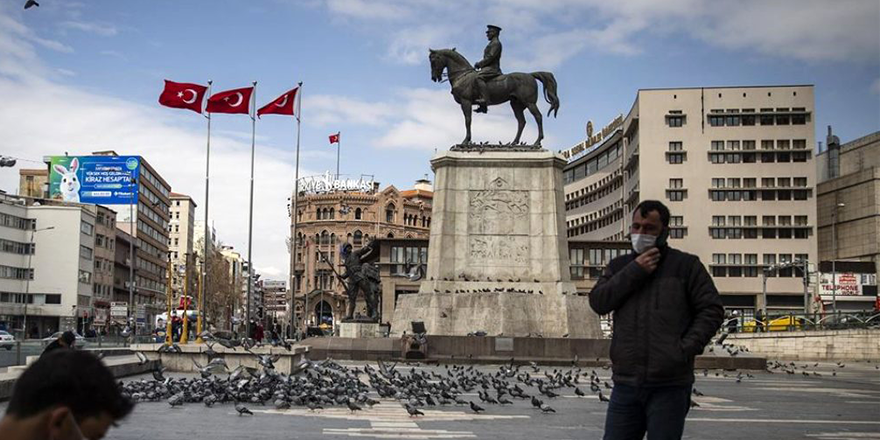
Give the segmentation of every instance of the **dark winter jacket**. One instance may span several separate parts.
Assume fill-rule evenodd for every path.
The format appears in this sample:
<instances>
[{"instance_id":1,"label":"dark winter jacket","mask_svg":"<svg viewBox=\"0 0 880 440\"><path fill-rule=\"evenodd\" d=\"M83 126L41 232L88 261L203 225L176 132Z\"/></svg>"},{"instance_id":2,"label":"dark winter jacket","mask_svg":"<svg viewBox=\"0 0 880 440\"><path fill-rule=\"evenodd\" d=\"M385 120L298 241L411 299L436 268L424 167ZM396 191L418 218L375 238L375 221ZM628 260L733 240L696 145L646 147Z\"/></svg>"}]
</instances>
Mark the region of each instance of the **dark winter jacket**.
<instances>
[{"instance_id":1,"label":"dark winter jacket","mask_svg":"<svg viewBox=\"0 0 880 440\"><path fill-rule=\"evenodd\" d=\"M653 273L649 274L635 262L636 254L623 255L612 260L589 295L590 305L600 316L613 312L613 337L611 347L611 356L614 382L635 386L654 386L687 385L694 383L693 367L695 355L700 354L722 323L724 313L721 299L710 276L698 257L665 246L661 251L661 260Z\"/></svg>"}]
</instances>

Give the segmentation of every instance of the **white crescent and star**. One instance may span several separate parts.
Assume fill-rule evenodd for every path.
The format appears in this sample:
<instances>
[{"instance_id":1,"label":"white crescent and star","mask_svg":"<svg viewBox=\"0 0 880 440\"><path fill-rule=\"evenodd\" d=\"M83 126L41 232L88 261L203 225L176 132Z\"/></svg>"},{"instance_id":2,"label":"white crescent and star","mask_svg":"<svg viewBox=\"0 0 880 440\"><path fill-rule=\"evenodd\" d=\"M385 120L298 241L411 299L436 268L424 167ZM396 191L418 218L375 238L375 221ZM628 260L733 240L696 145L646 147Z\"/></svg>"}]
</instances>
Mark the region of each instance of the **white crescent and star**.
<instances>
[{"instance_id":1,"label":"white crescent and star","mask_svg":"<svg viewBox=\"0 0 880 440\"><path fill-rule=\"evenodd\" d=\"M280 103L279 103L274 104L278 107L284 107L287 103L288 97L289 96L285 94L283 98L284 98L282 102Z\"/></svg>"},{"instance_id":2,"label":"white crescent and star","mask_svg":"<svg viewBox=\"0 0 880 440\"><path fill-rule=\"evenodd\" d=\"M179 96L185 103L190 104L194 103L196 99L197 95L196 91L195 91L191 89L187 89L183 91L185 92L180 93ZM186 92L188 92L192 93L192 97L190 99L186 99L183 97Z\"/></svg>"},{"instance_id":3,"label":"white crescent and star","mask_svg":"<svg viewBox=\"0 0 880 440\"><path fill-rule=\"evenodd\" d=\"M237 101L234 103L228 103L229 99L232 96L227 96L227 97L223 99L226 100L229 106L232 107L236 107L242 104L243 100L243 96L241 92L237 92L233 95L237 97Z\"/></svg>"}]
</instances>

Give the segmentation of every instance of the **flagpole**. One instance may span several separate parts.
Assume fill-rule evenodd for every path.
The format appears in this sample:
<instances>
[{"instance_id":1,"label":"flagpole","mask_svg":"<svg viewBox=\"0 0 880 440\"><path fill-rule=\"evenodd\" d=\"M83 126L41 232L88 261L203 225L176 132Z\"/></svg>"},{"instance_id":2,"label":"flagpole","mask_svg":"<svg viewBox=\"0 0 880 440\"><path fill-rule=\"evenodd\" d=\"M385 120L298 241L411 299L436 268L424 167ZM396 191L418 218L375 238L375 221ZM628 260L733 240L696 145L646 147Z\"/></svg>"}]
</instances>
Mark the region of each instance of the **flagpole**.
<instances>
[{"instance_id":1,"label":"flagpole","mask_svg":"<svg viewBox=\"0 0 880 440\"><path fill-rule=\"evenodd\" d=\"M341 132L340 130L337 134L337 159L336 176L336 180L339 180L339 167L340 163L341 145Z\"/></svg>"},{"instance_id":2,"label":"flagpole","mask_svg":"<svg viewBox=\"0 0 880 440\"><path fill-rule=\"evenodd\" d=\"M298 326L297 325L295 304L296 280L297 251L298 201L299 159L300 153L301 110L302 90L302 84L301 80L298 84L297 97L298 100L296 114L297 127L296 144L295 169L295 181L291 215L293 219L292 237L291 237L293 245L291 250L293 264L292 267L292 284L290 289L291 293L290 313L291 323L290 321L291 336L294 340L298 340L297 335Z\"/></svg>"},{"instance_id":3,"label":"flagpole","mask_svg":"<svg viewBox=\"0 0 880 440\"><path fill-rule=\"evenodd\" d=\"M201 274L202 278L199 291L200 296L199 301L199 311L197 325L197 343L202 343L201 334L203 330L203 321L205 312L204 299L205 298L208 284L208 266L210 247L210 241L208 217L209 199L210 140L211 126L211 113L207 113L206 169L205 182L205 189L204 212L205 221L204 230L203 258ZM212 80L209 80L206 96L210 97L211 94Z\"/></svg>"},{"instance_id":4,"label":"flagpole","mask_svg":"<svg viewBox=\"0 0 880 440\"><path fill-rule=\"evenodd\" d=\"M255 153L255 132L256 110L256 89L257 81L253 81L253 89L252 93L253 105L253 113L251 114L252 122L252 138L251 161L250 188L249 215L248 238L248 278L246 308L246 337L250 339L251 321L250 323L251 315L250 305L252 297L253 281L252 247L253 216L254 171Z\"/></svg>"}]
</instances>

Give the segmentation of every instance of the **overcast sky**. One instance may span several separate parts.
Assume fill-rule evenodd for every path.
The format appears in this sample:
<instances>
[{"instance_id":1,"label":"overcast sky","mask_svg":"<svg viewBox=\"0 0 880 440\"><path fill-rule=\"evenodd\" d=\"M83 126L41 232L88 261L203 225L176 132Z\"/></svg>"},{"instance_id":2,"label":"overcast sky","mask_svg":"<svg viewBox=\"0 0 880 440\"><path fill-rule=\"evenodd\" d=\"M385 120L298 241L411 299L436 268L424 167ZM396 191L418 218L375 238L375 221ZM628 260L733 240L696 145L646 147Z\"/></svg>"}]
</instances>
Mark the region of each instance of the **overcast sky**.
<instances>
[{"instance_id":1,"label":"overcast sky","mask_svg":"<svg viewBox=\"0 0 880 440\"><path fill-rule=\"evenodd\" d=\"M104 1L41 0L40 7L23 11L24 0L0 0L0 154L19 157L18 167L40 167L43 154L85 154L106 149L144 156L177 191L191 195L202 208L204 195L205 119L195 113L162 107L156 103L164 80L203 83L213 79L215 91L246 86L258 80L257 101L262 105L303 80L302 176L336 169L336 149L328 144L327 135L342 131L342 174L375 176L377 181L406 189L430 170L429 161L435 149L445 149L463 137L463 120L446 84L431 83L427 48L455 48L473 63L481 57L486 23L502 26L503 71L553 71L559 83L560 109L558 119L545 120L545 146L558 151L583 140L587 119L600 126L630 109L638 88L743 85L815 84L817 140L824 140L825 125L831 124L844 142L880 128L880 1L771 0L722 2L696 0L634 1L579 0L429 0ZM256 123L257 137L254 264L266 277L285 279L289 264L284 239L289 233L286 203L293 186L295 125L291 118L268 116ZM246 254L251 122L245 115L216 115L213 121L211 215L220 239ZM474 118L475 141L510 141L516 129L509 106L500 106ZM0 169L0 190L16 192L18 169ZM525 140L534 139L534 124L529 118Z\"/></svg>"}]
</instances>

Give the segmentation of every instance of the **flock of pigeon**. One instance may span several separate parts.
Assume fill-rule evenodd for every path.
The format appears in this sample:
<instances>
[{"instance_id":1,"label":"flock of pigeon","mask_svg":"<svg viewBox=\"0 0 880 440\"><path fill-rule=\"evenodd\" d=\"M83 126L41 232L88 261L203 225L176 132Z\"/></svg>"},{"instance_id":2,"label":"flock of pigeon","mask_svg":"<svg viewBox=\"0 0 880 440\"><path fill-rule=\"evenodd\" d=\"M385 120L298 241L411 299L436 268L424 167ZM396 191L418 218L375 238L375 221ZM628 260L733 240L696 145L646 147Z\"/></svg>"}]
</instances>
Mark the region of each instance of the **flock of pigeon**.
<instances>
[{"instance_id":1,"label":"flock of pigeon","mask_svg":"<svg viewBox=\"0 0 880 440\"><path fill-rule=\"evenodd\" d=\"M603 402L610 401L605 393L613 387L607 382L602 382L595 370L587 371L579 368L542 370L535 364L516 366L514 360L492 372L484 372L472 366L447 365L441 374L412 367L407 370L379 361L376 368L367 363L362 367L346 367L330 359L320 362L303 359L290 375L277 372L274 365L281 356L256 354L244 348L256 358L259 368L243 366L230 370L222 357L209 355L209 362L204 366L193 360L199 377L166 378L161 367L152 372L153 380L145 379L121 383L123 393L135 402L152 402L165 401L172 406L197 403L210 407L218 403L233 403L239 415L253 414L248 407L272 405L276 410L303 406L314 412L331 406L346 407L353 412L379 403L373 396L400 401L413 418L424 414L419 408L453 405L467 406L475 413L483 412L491 405L511 405L514 399L529 401L534 408L544 413L557 412L545 400L550 401L569 388L576 396L585 397L587 388ZM476 393L479 400L463 398ZM142 361L147 358L141 353Z\"/></svg>"}]
</instances>

